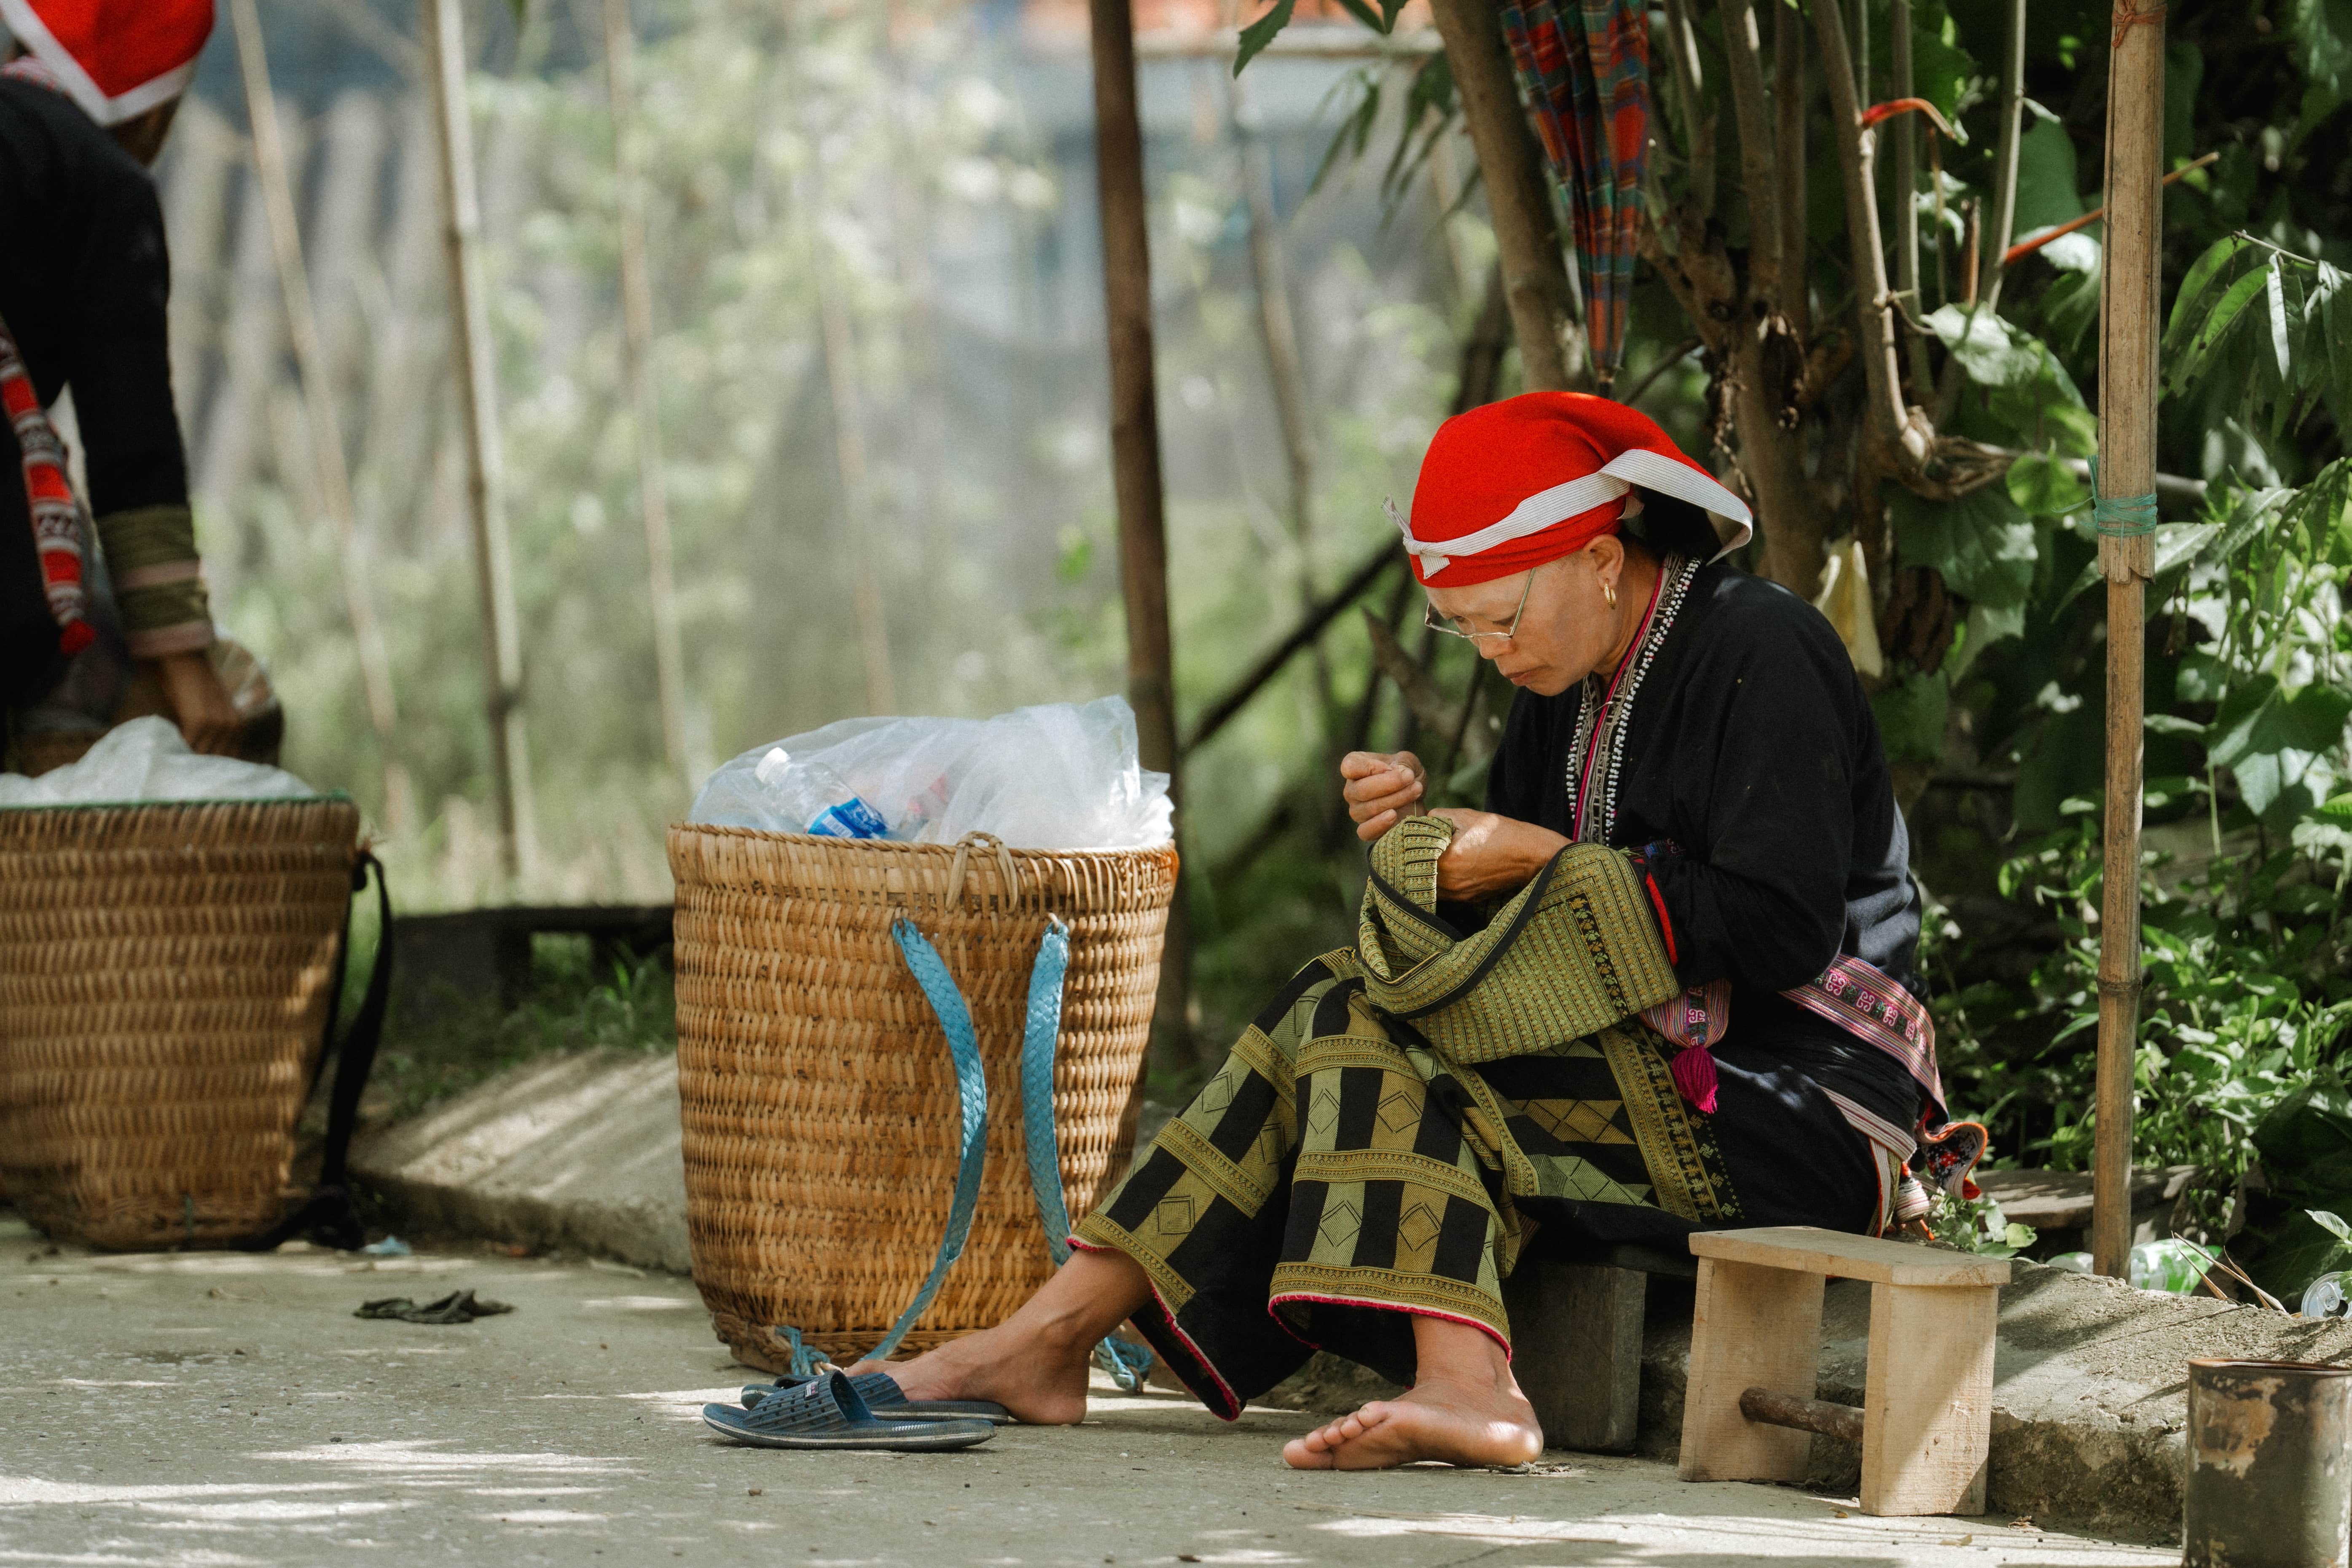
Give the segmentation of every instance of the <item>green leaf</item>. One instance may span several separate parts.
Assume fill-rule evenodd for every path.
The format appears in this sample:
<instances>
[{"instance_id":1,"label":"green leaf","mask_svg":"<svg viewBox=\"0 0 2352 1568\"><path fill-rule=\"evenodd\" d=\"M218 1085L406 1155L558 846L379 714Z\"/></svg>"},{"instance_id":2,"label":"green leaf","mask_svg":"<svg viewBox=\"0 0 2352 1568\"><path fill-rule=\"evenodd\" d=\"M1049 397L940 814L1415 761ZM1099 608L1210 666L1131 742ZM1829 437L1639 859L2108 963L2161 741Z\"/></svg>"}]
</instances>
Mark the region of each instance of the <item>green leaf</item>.
<instances>
[{"instance_id":1,"label":"green leaf","mask_svg":"<svg viewBox=\"0 0 2352 1568\"><path fill-rule=\"evenodd\" d=\"M2332 825L2352 827L2352 792L2331 798L2316 808L2313 814L2318 819Z\"/></svg>"},{"instance_id":2,"label":"green leaf","mask_svg":"<svg viewBox=\"0 0 2352 1568\"><path fill-rule=\"evenodd\" d=\"M1890 686L1871 699L1885 751L1890 761L1933 762L1941 756L1946 737L1949 702L1948 680L1942 671L1932 675L1914 669L1899 685Z\"/></svg>"},{"instance_id":3,"label":"green leaf","mask_svg":"<svg viewBox=\"0 0 2352 1568\"><path fill-rule=\"evenodd\" d=\"M2322 789L2332 777L2322 758L2340 746L2347 720L2352 717L2352 690L2316 684L2288 693L2268 677L2259 677L2234 689L2221 704L2209 732L2209 754L2215 764L2231 767L2247 807L2259 816L2271 816L2273 805L2291 813L2296 800L2309 800L2315 773Z\"/></svg>"},{"instance_id":4,"label":"green leaf","mask_svg":"<svg viewBox=\"0 0 2352 1568\"><path fill-rule=\"evenodd\" d=\"M2339 426L2352 429L2352 279L2323 263L2322 282L2326 289L2325 304L2326 322L2323 333L2328 346L2332 398Z\"/></svg>"},{"instance_id":5,"label":"green leaf","mask_svg":"<svg viewBox=\"0 0 2352 1568\"><path fill-rule=\"evenodd\" d=\"M2234 676L2231 668L2213 656L2200 650L2191 650L2181 658L2176 668L2176 693L2180 701L2210 702L2219 701Z\"/></svg>"},{"instance_id":6,"label":"green leaf","mask_svg":"<svg viewBox=\"0 0 2352 1568\"><path fill-rule=\"evenodd\" d=\"M1295 9L1296 0L1277 0L1263 16L1241 29L1239 46L1234 70L1235 76L1287 26Z\"/></svg>"},{"instance_id":7,"label":"green leaf","mask_svg":"<svg viewBox=\"0 0 2352 1568\"><path fill-rule=\"evenodd\" d=\"M2294 45L2294 63L2307 80L2338 97L2352 96L2352 5L2346 0L2288 0L2284 8L2284 31Z\"/></svg>"},{"instance_id":8,"label":"green leaf","mask_svg":"<svg viewBox=\"0 0 2352 1568\"><path fill-rule=\"evenodd\" d=\"M2185 391L2211 360L2255 295L2264 288L2266 269L2249 272L2228 288L2206 319L2196 327L2183 353L2175 358L2167 390L2176 394Z\"/></svg>"},{"instance_id":9,"label":"green leaf","mask_svg":"<svg viewBox=\"0 0 2352 1568\"><path fill-rule=\"evenodd\" d=\"M1375 12L1366 0L1339 0L1342 6L1365 26L1384 36L1391 34L1396 17L1403 7L1406 0L1381 0L1379 11Z\"/></svg>"},{"instance_id":10,"label":"green leaf","mask_svg":"<svg viewBox=\"0 0 2352 1568\"><path fill-rule=\"evenodd\" d=\"M2003 487L1988 485L1953 501L1931 501L1897 489L1888 497L1901 564L1937 567L1950 588L1973 602L1998 608L2023 604L2031 591L2037 552L2037 530Z\"/></svg>"},{"instance_id":11,"label":"green leaf","mask_svg":"<svg viewBox=\"0 0 2352 1568\"><path fill-rule=\"evenodd\" d=\"M2074 143L2056 117L2029 99L2024 105L2028 125L2018 144L2019 160L2013 231L2025 236L2071 221L2085 212L2079 192L2077 162Z\"/></svg>"},{"instance_id":12,"label":"green leaf","mask_svg":"<svg viewBox=\"0 0 2352 1568\"><path fill-rule=\"evenodd\" d=\"M2176 298L2172 316L2166 329L2160 353L2169 360L2182 352L2202 313L2196 309L2210 285L2215 284L2228 267L2253 243L2243 236L2231 235L2210 246L2192 265L2183 280Z\"/></svg>"},{"instance_id":13,"label":"green leaf","mask_svg":"<svg viewBox=\"0 0 2352 1568\"><path fill-rule=\"evenodd\" d=\"M2281 381L2290 389L2293 384L2293 353L2289 337L2287 308L2281 264L2275 256L2265 273L2264 290L2271 342Z\"/></svg>"},{"instance_id":14,"label":"green leaf","mask_svg":"<svg viewBox=\"0 0 2352 1568\"><path fill-rule=\"evenodd\" d=\"M2038 515L2055 516L2072 511L2090 500L2087 488L2066 463L2045 453L2028 453L2014 460L2005 479L2011 498L2026 512Z\"/></svg>"},{"instance_id":15,"label":"green leaf","mask_svg":"<svg viewBox=\"0 0 2352 1568\"><path fill-rule=\"evenodd\" d=\"M2316 1223L2339 1241L2352 1246L2352 1226L2332 1212L2306 1209L2305 1213Z\"/></svg>"},{"instance_id":16,"label":"green leaf","mask_svg":"<svg viewBox=\"0 0 2352 1568\"><path fill-rule=\"evenodd\" d=\"M2042 376L2048 352L2036 338L2014 332L2009 323L1991 311L1947 304L1927 317L1925 324L1938 336L1972 382L1988 386L2026 385Z\"/></svg>"}]
</instances>

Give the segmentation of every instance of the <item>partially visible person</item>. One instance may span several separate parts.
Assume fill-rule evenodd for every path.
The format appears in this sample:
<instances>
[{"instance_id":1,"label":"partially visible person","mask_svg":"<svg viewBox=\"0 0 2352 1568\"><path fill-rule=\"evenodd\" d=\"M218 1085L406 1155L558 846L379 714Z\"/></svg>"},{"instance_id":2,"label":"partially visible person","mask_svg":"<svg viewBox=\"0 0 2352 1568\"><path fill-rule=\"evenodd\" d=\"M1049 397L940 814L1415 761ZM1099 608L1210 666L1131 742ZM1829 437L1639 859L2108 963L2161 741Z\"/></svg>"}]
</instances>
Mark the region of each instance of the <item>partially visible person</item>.
<instances>
[{"instance_id":1,"label":"partially visible person","mask_svg":"<svg viewBox=\"0 0 2352 1568\"><path fill-rule=\"evenodd\" d=\"M166 331L169 263L160 205L149 168L159 154L213 21L210 0L0 0L0 704L16 738L63 714L100 728L134 708L168 714L194 750L223 754L238 747L240 717L213 657L214 633L192 525L184 447L173 399ZM84 451L89 515L67 481L64 454L46 413L69 389Z\"/></svg>"}]
</instances>

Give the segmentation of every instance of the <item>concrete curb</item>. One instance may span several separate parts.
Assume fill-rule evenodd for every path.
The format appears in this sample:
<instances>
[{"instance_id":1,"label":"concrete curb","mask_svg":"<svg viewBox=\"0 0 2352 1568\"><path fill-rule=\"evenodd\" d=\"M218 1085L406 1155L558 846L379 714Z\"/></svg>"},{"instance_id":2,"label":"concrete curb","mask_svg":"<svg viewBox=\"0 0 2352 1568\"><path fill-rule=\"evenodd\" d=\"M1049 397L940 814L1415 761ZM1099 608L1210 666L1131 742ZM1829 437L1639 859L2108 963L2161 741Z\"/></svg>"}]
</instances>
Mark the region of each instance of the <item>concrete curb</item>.
<instances>
[{"instance_id":1,"label":"concrete curb","mask_svg":"<svg viewBox=\"0 0 2352 1568\"><path fill-rule=\"evenodd\" d=\"M562 1247L687 1276L690 1272L676 1058L607 1050L540 1058L509 1070L420 1118L364 1140L353 1152L352 1172L407 1225L543 1247Z\"/></svg>"}]
</instances>

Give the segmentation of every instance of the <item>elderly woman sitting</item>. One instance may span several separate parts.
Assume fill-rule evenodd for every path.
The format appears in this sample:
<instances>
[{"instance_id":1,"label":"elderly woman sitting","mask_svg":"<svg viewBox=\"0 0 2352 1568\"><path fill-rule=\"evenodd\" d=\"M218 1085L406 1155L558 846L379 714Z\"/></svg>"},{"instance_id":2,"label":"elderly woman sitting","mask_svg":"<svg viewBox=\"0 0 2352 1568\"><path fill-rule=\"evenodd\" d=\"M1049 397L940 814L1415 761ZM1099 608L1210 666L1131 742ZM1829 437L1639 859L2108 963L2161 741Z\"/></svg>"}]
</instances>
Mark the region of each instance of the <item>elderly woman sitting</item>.
<instances>
[{"instance_id":1,"label":"elderly woman sitting","mask_svg":"<svg viewBox=\"0 0 2352 1568\"><path fill-rule=\"evenodd\" d=\"M1228 1419L1323 1347L1411 1387L1286 1447L1297 1468L1518 1464L1539 1452L1543 1436L1513 1378L1500 1283L1520 1258L1732 1226L1808 1225L1875 1234L1904 1215L1916 1130L1942 1127L1927 1016L1909 988L1919 910L1878 731L1843 647L1803 600L1722 562L1717 529L1745 539L1748 511L1640 414L1596 397L1534 393L1459 416L1441 427L1424 459L1405 537L1436 628L1465 637L1517 688L1482 810L1420 813L1427 770L1412 753L1349 755L1339 768L1360 837L1375 841L1363 939L1300 970L1130 1175L1076 1228L1071 1261L1007 1322L888 1369L910 1399L992 1398L1032 1423L1084 1417L1089 1347L1130 1316L1195 1396ZM1973 1160L1965 1132L1935 1150L1934 1173L1958 1184Z\"/></svg>"}]
</instances>

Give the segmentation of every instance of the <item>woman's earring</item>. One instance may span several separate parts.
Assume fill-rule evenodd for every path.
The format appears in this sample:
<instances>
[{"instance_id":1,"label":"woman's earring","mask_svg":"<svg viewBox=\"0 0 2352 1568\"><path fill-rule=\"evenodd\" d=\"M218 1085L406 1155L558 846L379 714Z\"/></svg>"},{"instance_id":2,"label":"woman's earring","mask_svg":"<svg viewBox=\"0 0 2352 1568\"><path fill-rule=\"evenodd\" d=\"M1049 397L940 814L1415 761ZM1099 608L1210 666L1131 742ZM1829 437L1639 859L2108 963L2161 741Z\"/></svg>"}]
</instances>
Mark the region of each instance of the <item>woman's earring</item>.
<instances>
[{"instance_id":1,"label":"woman's earring","mask_svg":"<svg viewBox=\"0 0 2352 1568\"><path fill-rule=\"evenodd\" d=\"M1613 611L1617 605L1617 596L1613 584L1604 581L1601 584L1607 606Z\"/></svg>"}]
</instances>

